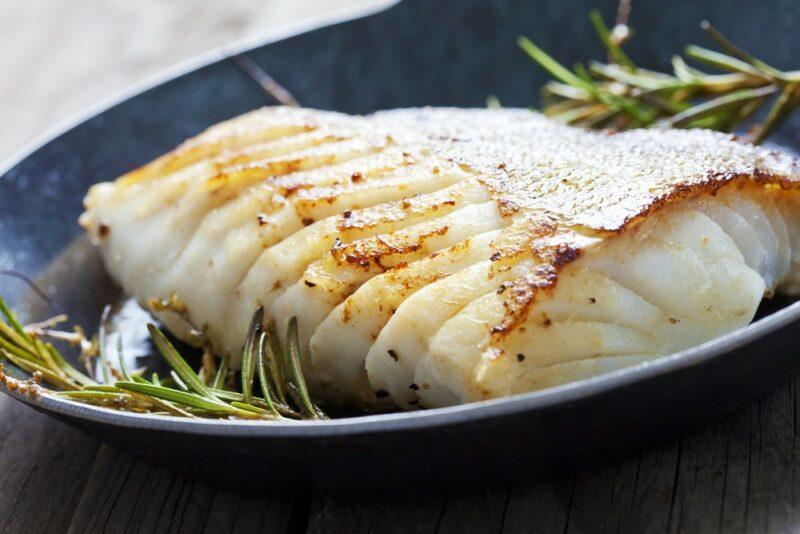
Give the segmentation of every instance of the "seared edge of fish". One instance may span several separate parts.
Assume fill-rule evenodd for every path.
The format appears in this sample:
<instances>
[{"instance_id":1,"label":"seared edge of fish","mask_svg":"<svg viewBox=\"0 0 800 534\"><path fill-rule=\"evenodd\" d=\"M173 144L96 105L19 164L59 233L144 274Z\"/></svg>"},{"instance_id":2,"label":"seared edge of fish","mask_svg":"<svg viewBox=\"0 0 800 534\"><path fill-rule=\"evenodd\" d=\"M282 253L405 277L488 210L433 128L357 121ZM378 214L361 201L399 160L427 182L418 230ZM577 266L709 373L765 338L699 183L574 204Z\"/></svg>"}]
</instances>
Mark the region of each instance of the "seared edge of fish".
<instances>
[{"instance_id":1,"label":"seared edge of fish","mask_svg":"<svg viewBox=\"0 0 800 534\"><path fill-rule=\"evenodd\" d=\"M279 107L262 109L215 126L146 166L89 190L81 223L100 247L110 273L140 302L177 295L186 306L189 322L206 333L216 351L237 357L250 314L261 304L281 326L297 315L307 376L316 395L329 401L368 406L433 407L541 389L648 361L726 333L750 322L762 297L777 291L798 292L799 163L788 155L738 142L733 136L698 130L640 130L614 134L569 128L524 110L415 109L384 112L365 117ZM173 313L160 317L177 336L187 336L187 324Z\"/></svg>"}]
</instances>

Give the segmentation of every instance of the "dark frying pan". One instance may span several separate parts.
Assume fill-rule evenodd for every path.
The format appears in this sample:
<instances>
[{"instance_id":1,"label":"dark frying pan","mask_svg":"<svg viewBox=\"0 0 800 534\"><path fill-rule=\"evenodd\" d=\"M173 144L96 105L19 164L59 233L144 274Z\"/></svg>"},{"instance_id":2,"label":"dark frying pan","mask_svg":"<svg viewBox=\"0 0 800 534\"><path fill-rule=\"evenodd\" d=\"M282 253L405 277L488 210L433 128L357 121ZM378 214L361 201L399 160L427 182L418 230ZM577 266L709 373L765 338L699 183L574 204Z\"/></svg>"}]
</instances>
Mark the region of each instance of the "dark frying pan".
<instances>
[{"instance_id":1,"label":"dark frying pan","mask_svg":"<svg viewBox=\"0 0 800 534\"><path fill-rule=\"evenodd\" d=\"M697 426L759 396L797 372L800 304L781 301L767 303L754 324L720 339L640 367L546 391L446 409L345 418L323 423L263 423L186 420L120 413L50 398L17 398L46 413L148 459L178 469L226 479L309 481L329 486L422 487L423 482L476 480L515 476L597 460ZM295 29L240 49L289 89L304 106L355 112L418 105L482 106L491 93L507 105L532 105L545 76L514 46L517 35L528 34L568 64L602 54L585 17L592 6L612 17L617 1L568 1L407 0L377 14L348 13L345 19ZM85 115L14 160L0 174L0 268L31 274L51 293L57 312L65 312L94 332L100 309L116 292L75 223L85 191L93 182L108 180L156 156L213 123L270 103L263 90L221 53L214 53L125 95L98 111ZM632 22L638 32L630 53L640 64L663 68L684 43L703 40L697 24L704 17L778 67L791 67L800 55L795 26L800 7L794 0L743 3L733 10L729 2L670 1L637 0ZM0 276L0 294L38 318L51 312L16 279ZM797 144L800 122L795 120L780 131L778 141L785 145Z\"/></svg>"}]
</instances>

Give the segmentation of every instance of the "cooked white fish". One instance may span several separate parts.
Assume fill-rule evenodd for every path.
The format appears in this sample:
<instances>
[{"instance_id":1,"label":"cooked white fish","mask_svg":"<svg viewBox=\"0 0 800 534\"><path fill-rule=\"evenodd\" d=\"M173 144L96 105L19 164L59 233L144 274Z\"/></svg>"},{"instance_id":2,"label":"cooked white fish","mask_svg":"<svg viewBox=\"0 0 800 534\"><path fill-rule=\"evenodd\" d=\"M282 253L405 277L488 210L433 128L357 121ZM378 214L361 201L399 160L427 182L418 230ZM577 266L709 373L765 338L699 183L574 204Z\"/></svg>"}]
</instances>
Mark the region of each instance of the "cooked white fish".
<instances>
[{"instance_id":1,"label":"cooked white fish","mask_svg":"<svg viewBox=\"0 0 800 534\"><path fill-rule=\"evenodd\" d=\"M237 358L250 316L259 305L282 326L294 315L298 318L305 372L315 396L326 401L366 406L435 407L541 389L635 365L706 341L750 323L762 298L776 291L795 293L800 289L800 167L792 157L738 142L731 136L705 131L645 130L614 134L569 128L524 110L421 109L390 111L364 117L278 107L259 110L216 126L142 168L90 190L81 223L100 246L110 273L141 302L178 296L193 327L204 330L217 352ZM187 336L187 325L166 311L160 317L177 336Z\"/></svg>"}]
</instances>

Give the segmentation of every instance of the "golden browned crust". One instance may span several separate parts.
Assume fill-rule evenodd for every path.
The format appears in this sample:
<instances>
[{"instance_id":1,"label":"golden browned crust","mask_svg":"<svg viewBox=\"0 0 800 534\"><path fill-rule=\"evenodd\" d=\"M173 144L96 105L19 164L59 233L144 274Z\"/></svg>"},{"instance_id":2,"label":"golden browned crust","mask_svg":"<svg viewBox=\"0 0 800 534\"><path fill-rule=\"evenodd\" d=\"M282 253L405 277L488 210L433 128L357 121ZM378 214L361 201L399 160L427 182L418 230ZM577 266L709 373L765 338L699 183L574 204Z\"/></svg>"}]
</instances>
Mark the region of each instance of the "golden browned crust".
<instances>
[{"instance_id":1,"label":"golden browned crust","mask_svg":"<svg viewBox=\"0 0 800 534\"><path fill-rule=\"evenodd\" d=\"M134 186L202 161L210 163L211 170L205 184L209 194L218 196L215 206L236 197L245 186L268 181L272 195L264 199L255 224L268 225L270 211L291 203L305 225L312 224L320 206L334 206L341 197L373 186L374 180L396 172L400 183L414 172L425 172L433 181L446 173L463 175L465 184L481 187L510 223L493 245L493 269L500 272L522 256L536 259L538 267L528 275L503 285L499 290L505 297L506 318L492 330L493 337L502 337L526 320L527 312L537 295L556 286L559 271L593 246L641 222L652 213L678 200L716 191L732 182L761 184L787 190L800 187L800 168L796 160L784 154L742 143L733 136L701 130L636 130L622 133L592 132L564 126L530 111L509 109L497 110L421 109L384 112L366 117L352 117L334 113L270 107L218 125L148 165L119 179L117 187ZM384 235L347 243L347 232L420 214L436 218L452 210L457 198L441 190L375 206L352 206L338 211L335 229L343 235L330 250L332 261L378 272L388 269L381 260L390 254L398 258L420 249L426 239L449 231L444 223L416 236L407 236L396 242ZM87 197L88 210L107 193L99 189ZM96 225L86 224L96 234L105 227Z\"/></svg>"},{"instance_id":2,"label":"golden browned crust","mask_svg":"<svg viewBox=\"0 0 800 534\"><path fill-rule=\"evenodd\" d=\"M554 289L560 269L580 257L586 248L641 222L645 217L673 202L705 193L713 194L731 182L773 184L782 189L797 189L800 185L800 171L797 160L783 154L739 142L734 136L702 130L638 130L622 133L592 132L560 125L537 114L519 110L480 111L471 110L426 109L378 113L378 122L424 132L439 155L474 172L490 191L501 213L514 221L497 241L492 259L501 270L504 259L523 255L535 257L539 266L530 274L501 286L507 316L491 330L495 342L526 321L528 311L539 293Z\"/></svg>"}]
</instances>

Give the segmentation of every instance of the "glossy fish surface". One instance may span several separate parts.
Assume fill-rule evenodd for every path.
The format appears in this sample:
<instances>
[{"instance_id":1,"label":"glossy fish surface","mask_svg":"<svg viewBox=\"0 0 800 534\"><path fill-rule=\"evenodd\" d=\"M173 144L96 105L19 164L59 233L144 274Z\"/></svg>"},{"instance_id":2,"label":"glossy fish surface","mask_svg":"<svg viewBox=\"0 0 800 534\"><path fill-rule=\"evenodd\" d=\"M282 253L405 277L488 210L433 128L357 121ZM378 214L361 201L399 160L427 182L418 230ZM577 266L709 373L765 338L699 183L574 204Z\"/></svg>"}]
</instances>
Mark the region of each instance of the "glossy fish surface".
<instances>
[{"instance_id":1,"label":"glossy fish surface","mask_svg":"<svg viewBox=\"0 0 800 534\"><path fill-rule=\"evenodd\" d=\"M291 316L298 319L306 375L316 396L329 402L361 406L437 407L537 390L639 364L702 343L750 323L762 298L776 292L797 293L800 286L800 168L796 160L781 153L745 144L728 135L699 130L636 130L622 133L590 132L561 125L531 111L428 108L390 111L361 116L273 106L216 125L148 165L88 191L81 223L100 247L109 271L125 290L142 302L176 296L185 306L189 324L205 332L217 353L237 357L252 312L261 305L281 330ZM166 311L159 317L179 338L188 334L186 321Z\"/></svg>"}]
</instances>

